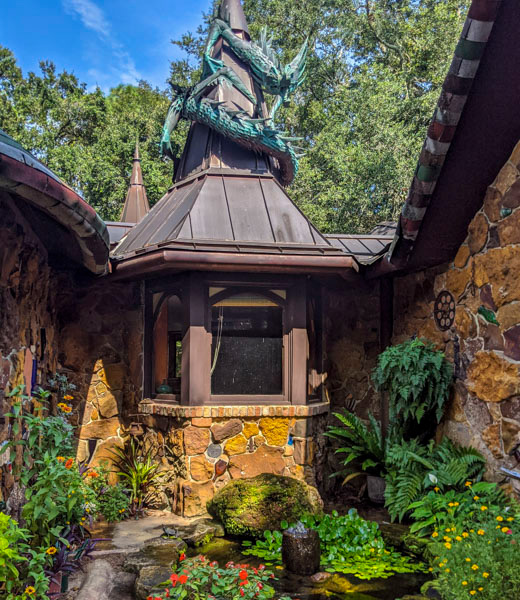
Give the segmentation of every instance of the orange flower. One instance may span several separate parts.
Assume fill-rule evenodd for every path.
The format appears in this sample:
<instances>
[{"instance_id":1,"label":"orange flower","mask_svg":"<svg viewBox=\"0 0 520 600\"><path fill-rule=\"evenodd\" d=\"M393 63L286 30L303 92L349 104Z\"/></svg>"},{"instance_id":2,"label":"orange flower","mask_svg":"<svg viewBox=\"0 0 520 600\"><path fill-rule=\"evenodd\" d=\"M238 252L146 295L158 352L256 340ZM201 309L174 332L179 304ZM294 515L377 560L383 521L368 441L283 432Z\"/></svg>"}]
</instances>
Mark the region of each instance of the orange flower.
<instances>
[{"instance_id":1,"label":"orange flower","mask_svg":"<svg viewBox=\"0 0 520 600\"><path fill-rule=\"evenodd\" d=\"M46 554L50 555L54 555L57 551L57 550L53 545L46 550Z\"/></svg>"},{"instance_id":2,"label":"orange flower","mask_svg":"<svg viewBox=\"0 0 520 600\"><path fill-rule=\"evenodd\" d=\"M69 469L73 466L74 462L75 461L71 458L70 458L66 461L65 466L66 467L64 468Z\"/></svg>"},{"instance_id":3,"label":"orange flower","mask_svg":"<svg viewBox=\"0 0 520 600\"><path fill-rule=\"evenodd\" d=\"M70 401L74 399L73 396L69 395L65 395L63 398L65 399L63 400Z\"/></svg>"},{"instance_id":4,"label":"orange flower","mask_svg":"<svg viewBox=\"0 0 520 600\"><path fill-rule=\"evenodd\" d=\"M99 476L99 474L95 471L90 471L88 474L88 476L94 478L98 478Z\"/></svg>"},{"instance_id":5,"label":"orange flower","mask_svg":"<svg viewBox=\"0 0 520 600\"><path fill-rule=\"evenodd\" d=\"M72 411L72 407L67 405L66 405L62 408L63 412L64 412L68 414L69 413Z\"/></svg>"},{"instance_id":6,"label":"orange flower","mask_svg":"<svg viewBox=\"0 0 520 600\"><path fill-rule=\"evenodd\" d=\"M188 579L187 575L181 575L179 578L179 583L182 584L186 583Z\"/></svg>"},{"instance_id":7,"label":"orange flower","mask_svg":"<svg viewBox=\"0 0 520 600\"><path fill-rule=\"evenodd\" d=\"M61 462L65 461L65 457L61 456L58 456L56 460L59 462Z\"/></svg>"}]
</instances>

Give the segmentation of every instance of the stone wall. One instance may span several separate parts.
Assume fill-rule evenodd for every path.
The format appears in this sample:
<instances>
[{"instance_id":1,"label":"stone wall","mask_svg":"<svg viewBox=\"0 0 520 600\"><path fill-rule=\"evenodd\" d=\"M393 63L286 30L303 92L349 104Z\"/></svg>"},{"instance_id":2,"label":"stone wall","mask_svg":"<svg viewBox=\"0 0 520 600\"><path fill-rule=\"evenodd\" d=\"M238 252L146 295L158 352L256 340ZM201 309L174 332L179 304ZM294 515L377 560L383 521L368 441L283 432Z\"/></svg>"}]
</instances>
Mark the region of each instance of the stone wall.
<instances>
[{"instance_id":1,"label":"stone wall","mask_svg":"<svg viewBox=\"0 0 520 600\"><path fill-rule=\"evenodd\" d=\"M498 469L501 465L514 466L518 462L509 454L520 441L520 143L487 192L481 209L472 221L466 239L451 265L397 278L395 282L395 312L394 343L401 342L413 335L428 338L444 351L455 367L455 383L453 397L440 431L464 445L473 445L483 453L488 461L488 477L499 479ZM448 331L443 332L436 326L433 316L435 297L445 289L455 297L455 322Z\"/></svg>"},{"instance_id":2,"label":"stone wall","mask_svg":"<svg viewBox=\"0 0 520 600\"><path fill-rule=\"evenodd\" d=\"M4 393L23 383L29 390L35 366L35 384L41 384L55 371L57 363L55 315L55 303L56 289L46 250L16 205L6 193L0 191L0 443L6 439L9 433L8 422L2 417L9 410L9 402ZM11 471L10 456L6 453L0 455L0 501L6 501L15 484Z\"/></svg>"},{"instance_id":3,"label":"stone wall","mask_svg":"<svg viewBox=\"0 0 520 600\"><path fill-rule=\"evenodd\" d=\"M207 501L213 497L214 493L230 480L256 476L261 473L271 473L292 476L318 487L323 475L323 452L321 447L328 405L324 403L311 406L256 406L182 407L144 401L141 405L146 431L141 444L161 465L161 483L155 497L156 506L170 509L185 516L196 516L205 513Z\"/></svg>"},{"instance_id":4,"label":"stone wall","mask_svg":"<svg viewBox=\"0 0 520 600\"><path fill-rule=\"evenodd\" d=\"M58 317L60 328L59 343L60 351L59 356L60 370L77 389L73 394L73 423L78 426L78 440L77 455L78 461L88 459L93 466L111 457L108 451L114 445L122 446L127 427L137 410L138 403L141 399L142 379L143 325L141 287L139 283L112 283L108 277L94 281L77 278L73 287L67 292L60 294Z\"/></svg>"}]
</instances>

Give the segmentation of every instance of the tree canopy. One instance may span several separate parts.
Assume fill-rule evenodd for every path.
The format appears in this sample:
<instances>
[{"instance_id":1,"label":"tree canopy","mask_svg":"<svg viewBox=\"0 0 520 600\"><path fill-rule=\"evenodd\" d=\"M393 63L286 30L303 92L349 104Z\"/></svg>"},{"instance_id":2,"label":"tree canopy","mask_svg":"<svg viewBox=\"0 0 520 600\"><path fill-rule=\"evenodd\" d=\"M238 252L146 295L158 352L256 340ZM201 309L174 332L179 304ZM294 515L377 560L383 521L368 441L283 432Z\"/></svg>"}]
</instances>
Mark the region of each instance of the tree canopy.
<instances>
[{"instance_id":1,"label":"tree canopy","mask_svg":"<svg viewBox=\"0 0 520 600\"><path fill-rule=\"evenodd\" d=\"M303 138L307 155L301 160L299 174L290 189L291 196L318 227L327 232L368 232L377 222L397 218L408 189L426 131L466 15L469 0L308 0L304 5L298 0L243 0L253 40L264 26L274 34L273 44L279 51L283 62L290 60L308 35L310 45L307 78L290 105L279 112L279 127ZM0 47L0 126L38 156L87 199L105 219L118 219L127 188L134 142L139 138L145 182L151 203L158 200L171 182L172 164L159 156L158 143L169 100L168 91L154 89L144 81L135 86L118 86L105 95L98 89L91 91L68 72L57 74L53 63L41 62L39 75L32 73L23 76L11 51ZM185 51L185 58L171 63L171 82L186 86L198 77L199 61L207 29L208 14L202 26L194 33L188 32L175 43ZM177 152L181 152L186 126L176 132Z\"/></svg>"}]
</instances>

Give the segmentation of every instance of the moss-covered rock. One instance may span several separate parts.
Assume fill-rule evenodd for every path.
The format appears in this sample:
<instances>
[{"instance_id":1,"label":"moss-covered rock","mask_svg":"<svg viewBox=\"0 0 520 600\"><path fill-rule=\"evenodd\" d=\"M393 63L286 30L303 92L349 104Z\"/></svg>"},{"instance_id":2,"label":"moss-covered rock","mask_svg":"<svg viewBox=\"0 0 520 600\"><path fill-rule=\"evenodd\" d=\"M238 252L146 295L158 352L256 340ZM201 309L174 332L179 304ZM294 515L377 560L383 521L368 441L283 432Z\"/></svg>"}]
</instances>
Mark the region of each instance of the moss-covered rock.
<instances>
[{"instance_id":1,"label":"moss-covered rock","mask_svg":"<svg viewBox=\"0 0 520 600\"><path fill-rule=\"evenodd\" d=\"M207 504L208 512L222 522L227 534L250 537L262 537L264 531L280 529L281 521L295 522L303 513L311 513L316 514L322 511L322 501L316 489L299 480L289 477L265 473L252 478L243 479L232 481L222 488Z\"/></svg>"}]
</instances>

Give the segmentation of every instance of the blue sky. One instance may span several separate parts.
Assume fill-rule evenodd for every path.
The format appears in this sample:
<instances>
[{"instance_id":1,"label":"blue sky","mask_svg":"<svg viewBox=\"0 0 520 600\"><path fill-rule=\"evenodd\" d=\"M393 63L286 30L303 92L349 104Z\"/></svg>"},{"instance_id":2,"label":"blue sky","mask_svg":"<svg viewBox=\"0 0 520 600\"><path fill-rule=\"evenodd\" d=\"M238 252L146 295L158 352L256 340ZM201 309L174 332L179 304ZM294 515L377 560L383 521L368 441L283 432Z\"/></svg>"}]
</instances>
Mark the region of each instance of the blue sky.
<instances>
[{"instance_id":1,"label":"blue sky","mask_svg":"<svg viewBox=\"0 0 520 600\"><path fill-rule=\"evenodd\" d=\"M170 43L170 39L177 39L188 30L195 31L202 18L202 12L209 9L211 0L3 0L0 16L0 44L12 50L24 72L37 70L39 61L45 59L53 61L60 72L64 69L74 72L79 79L87 83L89 88L98 85L105 91L120 83L134 83L141 78L164 89L169 70L169 60L183 56L181 51Z\"/></svg>"}]
</instances>

